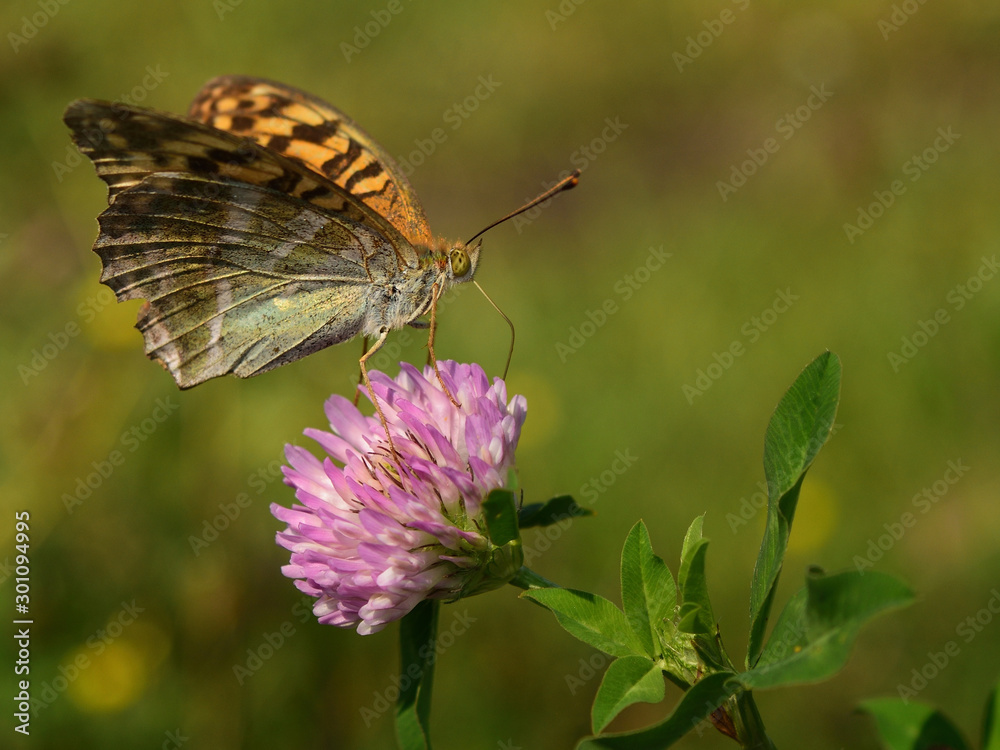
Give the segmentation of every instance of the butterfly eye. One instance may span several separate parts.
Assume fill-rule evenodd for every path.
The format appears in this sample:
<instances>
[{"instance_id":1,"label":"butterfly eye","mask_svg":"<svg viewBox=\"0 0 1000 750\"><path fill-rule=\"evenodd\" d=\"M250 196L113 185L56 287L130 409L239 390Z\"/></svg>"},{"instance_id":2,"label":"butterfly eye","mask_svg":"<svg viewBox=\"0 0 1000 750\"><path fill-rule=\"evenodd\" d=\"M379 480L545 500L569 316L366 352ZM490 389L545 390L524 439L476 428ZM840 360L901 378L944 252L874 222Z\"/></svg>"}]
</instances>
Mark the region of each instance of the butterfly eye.
<instances>
[{"instance_id":1,"label":"butterfly eye","mask_svg":"<svg viewBox=\"0 0 1000 750\"><path fill-rule=\"evenodd\" d=\"M466 251L461 248L455 248L449 252L453 277L463 277L470 271L470 260Z\"/></svg>"}]
</instances>

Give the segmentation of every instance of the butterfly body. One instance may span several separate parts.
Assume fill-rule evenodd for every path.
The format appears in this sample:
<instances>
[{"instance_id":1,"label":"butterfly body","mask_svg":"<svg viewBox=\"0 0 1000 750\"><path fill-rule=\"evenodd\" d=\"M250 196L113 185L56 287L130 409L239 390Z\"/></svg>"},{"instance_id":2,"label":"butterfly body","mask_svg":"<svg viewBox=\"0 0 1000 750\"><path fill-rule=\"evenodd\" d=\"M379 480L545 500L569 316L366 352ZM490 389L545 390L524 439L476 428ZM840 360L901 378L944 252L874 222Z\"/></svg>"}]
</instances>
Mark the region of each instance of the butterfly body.
<instances>
[{"instance_id":1,"label":"butterfly body","mask_svg":"<svg viewBox=\"0 0 1000 750\"><path fill-rule=\"evenodd\" d=\"M104 266L101 279L122 299L144 298L137 326L144 336L146 353L163 364L182 389L228 373L243 377L256 375L362 333L381 343L389 331L414 323L451 284L472 280L478 263L478 246L471 248L434 239L413 190L388 155L344 114L299 90L258 79L225 76L207 83L192 105L188 118L118 103L82 99L69 105L64 117L80 150L92 159L99 175L109 186L109 207L99 216L100 232L94 247Z\"/></svg>"}]
</instances>

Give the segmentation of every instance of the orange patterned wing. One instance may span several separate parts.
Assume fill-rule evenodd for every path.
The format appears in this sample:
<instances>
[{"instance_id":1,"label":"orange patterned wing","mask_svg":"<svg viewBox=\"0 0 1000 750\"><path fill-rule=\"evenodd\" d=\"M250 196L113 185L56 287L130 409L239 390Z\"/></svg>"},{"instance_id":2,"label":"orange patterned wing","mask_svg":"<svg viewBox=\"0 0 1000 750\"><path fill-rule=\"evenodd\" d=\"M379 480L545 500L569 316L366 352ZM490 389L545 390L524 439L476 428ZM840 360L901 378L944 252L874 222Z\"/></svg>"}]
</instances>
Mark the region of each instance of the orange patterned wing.
<instances>
[{"instance_id":1,"label":"orange patterned wing","mask_svg":"<svg viewBox=\"0 0 1000 750\"><path fill-rule=\"evenodd\" d=\"M189 117L218 129L251 138L260 145L302 164L326 177L386 219L413 245L430 247L433 241L424 212L411 186L394 161L373 139L347 116L332 106L298 89L262 79L242 76L220 76L205 84L190 106Z\"/></svg>"},{"instance_id":2,"label":"orange patterned wing","mask_svg":"<svg viewBox=\"0 0 1000 750\"><path fill-rule=\"evenodd\" d=\"M63 116L80 151L91 159L109 189L109 207L99 216L100 232L94 247L104 267L101 279L121 300L146 299L136 324L144 336L147 354L165 365L182 389L228 373L248 378L359 334L374 335L409 322L429 304L434 271L387 220L339 186L304 165L242 137L173 114L96 100L79 100L70 104ZM384 301L390 289L401 298L391 307Z\"/></svg>"},{"instance_id":3,"label":"orange patterned wing","mask_svg":"<svg viewBox=\"0 0 1000 750\"><path fill-rule=\"evenodd\" d=\"M301 164L256 144L251 140L194 122L178 115L118 103L81 99L71 103L63 116L79 149L93 161L99 176L109 185L109 202L113 202L120 193L137 185L150 175L164 173L189 173L211 175L269 188L366 225L385 236L398 250L401 264L416 265L416 254L392 225L370 207L356 200L346 190Z\"/></svg>"}]
</instances>

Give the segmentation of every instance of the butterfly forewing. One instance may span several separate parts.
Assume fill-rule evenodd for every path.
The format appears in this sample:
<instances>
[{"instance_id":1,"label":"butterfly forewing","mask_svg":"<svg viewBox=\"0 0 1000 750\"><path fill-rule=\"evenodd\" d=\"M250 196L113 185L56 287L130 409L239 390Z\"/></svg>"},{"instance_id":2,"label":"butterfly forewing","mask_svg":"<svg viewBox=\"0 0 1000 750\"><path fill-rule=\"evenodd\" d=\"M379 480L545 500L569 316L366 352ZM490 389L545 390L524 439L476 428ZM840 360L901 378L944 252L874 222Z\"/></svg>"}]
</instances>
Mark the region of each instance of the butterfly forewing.
<instances>
[{"instance_id":1,"label":"butterfly forewing","mask_svg":"<svg viewBox=\"0 0 1000 750\"><path fill-rule=\"evenodd\" d=\"M168 113L93 100L78 100L69 106L64 117L80 150L92 159L99 175L109 186L109 201L113 201L119 192L137 184L148 175L163 172L178 172L223 177L267 187L365 224L386 236L397 251L401 265L413 265L414 254L408 242L382 217L323 176L292 160L259 146L251 140L221 131Z\"/></svg>"},{"instance_id":2,"label":"butterfly forewing","mask_svg":"<svg viewBox=\"0 0 1000 750\"><path fill-rule=\"evenodd\" d=\"M412 245L430 246L432 239L424 212L412 188L389 154L348 117L331 105L298 89L265 80L238 76L223 76L208 82L194 100L189 111L190 117L221 130L248 137L269 150L285 156L328 178L391 223Z\"/></svg>"},{"instance_id":3,"label":"butterfly forewing","mask_svg":"<svg viewBox=\"0 0 1000 750\"><path fill-rule=\"evenodd\" d=\"M375 338L374 352L390 331L412 322L428 310L452 279L440 242L432 241L421 206L391 158L348 118L329 105L295 89L260 80L232 77L207 83L191 107L192 119L124 104L81 99L69 105L64 117L81 152L93 160L99 176L109 185L109 206L99 217L100 233L94 247L104 265L102 280L122 299L146 299L137 321L149 356L162 362L183 389L224 374L255 375L361 333Z\"/></svg>"},{"instance_id":4,"label":"butterfly forewing","mask_svg":"<svg viewBox=\"0 0 1000 750\"><path fill-rule=\"evenodd\" d=\"M182 388L231 372L242 377L254 375L349 338L364 330L368 310L365 291L373 283L386 283L397 272L386 240L363 224L331 216L319 209L267 188L204 175L161 172L120 193L100 218L101 233L94 247L104 262L103 280L122 299L141 298L149 300L137 323L145 338L147 354L161 361Z\"/></svg>"}]
</instances>

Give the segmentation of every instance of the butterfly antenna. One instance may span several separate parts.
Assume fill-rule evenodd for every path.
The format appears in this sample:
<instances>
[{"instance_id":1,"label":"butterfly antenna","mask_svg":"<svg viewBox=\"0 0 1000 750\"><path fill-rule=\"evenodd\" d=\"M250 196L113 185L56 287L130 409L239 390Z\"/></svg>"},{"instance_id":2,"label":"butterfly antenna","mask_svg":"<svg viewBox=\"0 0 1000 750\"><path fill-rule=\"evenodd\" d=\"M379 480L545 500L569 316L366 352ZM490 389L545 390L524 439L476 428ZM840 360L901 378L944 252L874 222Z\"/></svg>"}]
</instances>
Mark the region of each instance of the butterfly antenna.
<instances>
[{"instance_id":1,"label":"butterfly antenna","mask_svg":"<svg viewBox=\"0 0 1000 750\"><path fill-rule=\"evenodd\" d=\"M524 205L500 219L492 223L476 234L464 244L469 245L487 231L508 220L546 201L562 191L571 189L579 183L580 170L574 170L572 173L538 196Z\"/></svg>"},{"instance_id":2,"label":"butterfly antenna","mask_svg":"<svg viewBox=\"0 0 1000 750\"><path fill-rule=\"evenodd\" d=\"M472 237L464 244L467 246L491 229L508 220L548 200L562 191L571 189L579 183L580 170L574 170L571 174L558 182L550 188L519 208L500 219L492 223ZM509 318L489 296L474 279L474 284L499 314L504 318L511 330L511 341L507 359L502 378L506 379L512 357L515 339L515 331L513 323Z\"/></svg>"}]
</instances>

